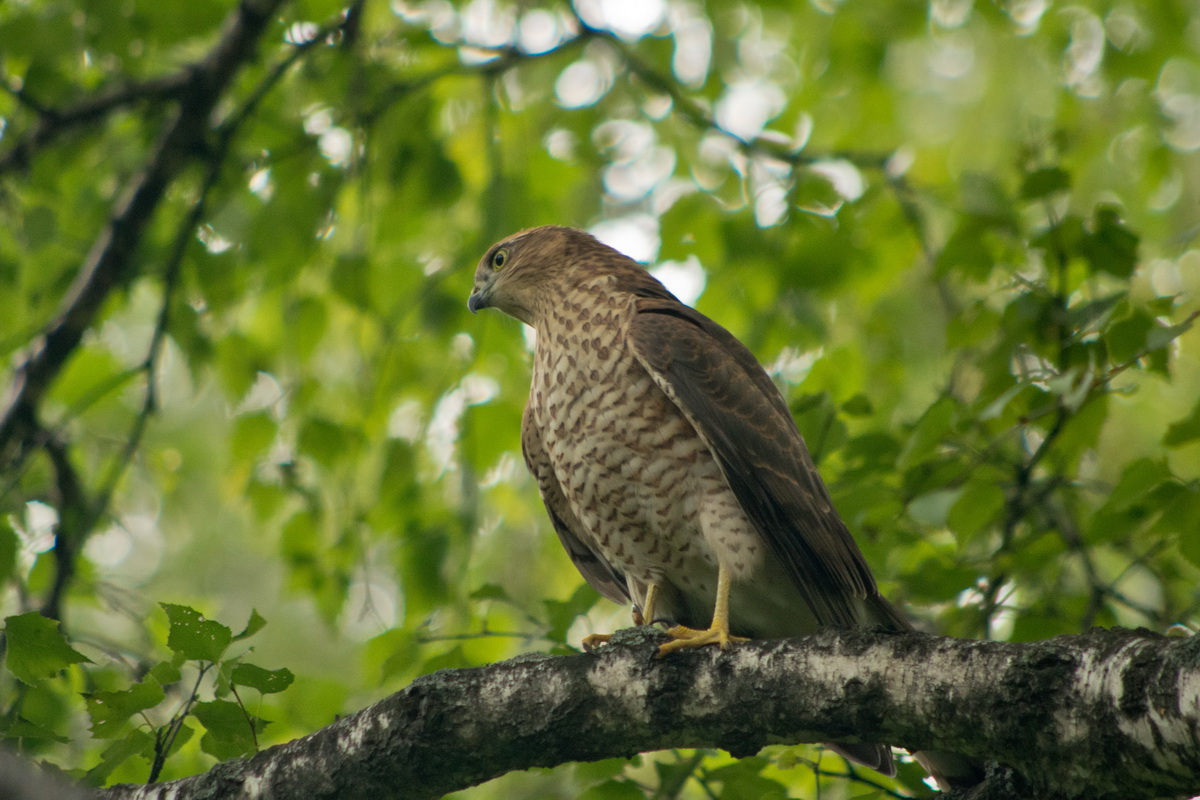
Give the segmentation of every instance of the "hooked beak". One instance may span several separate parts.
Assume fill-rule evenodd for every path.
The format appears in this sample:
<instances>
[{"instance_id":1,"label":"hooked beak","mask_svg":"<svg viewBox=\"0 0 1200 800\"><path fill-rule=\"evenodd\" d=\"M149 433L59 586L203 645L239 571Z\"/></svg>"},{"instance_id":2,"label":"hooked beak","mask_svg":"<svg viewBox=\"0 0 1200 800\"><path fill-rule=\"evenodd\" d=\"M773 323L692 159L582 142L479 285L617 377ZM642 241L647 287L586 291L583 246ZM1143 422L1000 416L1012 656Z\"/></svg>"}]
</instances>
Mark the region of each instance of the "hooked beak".
<instances>
[{"instance_id":1,"label":"hooked beak","mask_svg":"<svg viewBox=\"0 0 1200 800\"><path fill-rule=\"evenodd\" d=\"M489 306L488 299L482 289L476 287L471 294L468 300L468 308L474 315L480 308L485 308Z\"/></svg>"}]
</instances>

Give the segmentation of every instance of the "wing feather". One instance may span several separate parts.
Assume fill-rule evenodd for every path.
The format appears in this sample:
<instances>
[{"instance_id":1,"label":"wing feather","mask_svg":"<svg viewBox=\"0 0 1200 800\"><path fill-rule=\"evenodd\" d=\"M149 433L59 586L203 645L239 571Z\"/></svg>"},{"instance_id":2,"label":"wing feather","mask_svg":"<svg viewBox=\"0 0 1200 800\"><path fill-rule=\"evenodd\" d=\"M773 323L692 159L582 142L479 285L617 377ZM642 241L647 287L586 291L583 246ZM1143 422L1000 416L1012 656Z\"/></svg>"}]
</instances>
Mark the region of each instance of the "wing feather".
<instances>
[{"instance_id":1,"label":"wing feather","mask_svg":"<svg viewBox=\"0 0 1200 800\"><path fill-rule=\"evenodd\" d=\"M543 501L562 545L578 570L591 586L607 599L622 605L630 603L631 599L625 576L596 550L589 546L582 534L582 525L571 509L543 446L540 431L530 417L530 409L526 408L522 424L522 450L527 466L536 479Z\"/></svg>"},{"instance_id":2,"label":"wing feather","mask_svg":"<svg viewBox=\"0 0 1200 800\"><path fill-rule=\"evenodd\" d=\"M821 625L864 624L857 610L865 599L869 607L882 600L865 559L832 504L780 392L747 348L717 323L672 298L646 297L638 300L638 312L629 326L630 345L637 358L695 427L712 452L742 508L786 570Z\"/></svg>"}]
</instances>

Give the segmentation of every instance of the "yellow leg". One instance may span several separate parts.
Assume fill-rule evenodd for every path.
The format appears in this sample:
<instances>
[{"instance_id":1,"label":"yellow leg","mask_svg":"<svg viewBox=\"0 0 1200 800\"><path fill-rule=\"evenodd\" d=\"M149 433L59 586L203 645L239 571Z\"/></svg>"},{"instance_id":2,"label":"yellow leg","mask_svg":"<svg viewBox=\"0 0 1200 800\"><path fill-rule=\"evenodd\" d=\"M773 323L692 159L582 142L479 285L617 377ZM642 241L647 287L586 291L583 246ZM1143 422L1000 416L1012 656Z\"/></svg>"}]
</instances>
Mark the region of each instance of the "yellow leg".
<instances>
[{"instance_id":1,"label":"yellow leg","mask_svg":"<svg viewBox=\"0 0 1200 800\"><path fill-rule=\"evenodd\" d=\"M644 607L640 615L642 619L639 622L635 617L635 621L638 625L649 624L653 624L655 620L655 612L659 590L659 584L651 584L647 591L644 602Z\"/></svg>"},{"instance_id":2,"label":"yellow leg","mask_svg":"<svg viewBox=\"0 0 1200 800\"><path fill-rule=\"evenodd\" d=\"M729 632L729 599L731 579L724 565L719 565L717 593L713 619L709 629L701 630L678 626L668 629L667 633L673 640L659 647L658 656L660 658L679 650L690 649L715 644L725 650L730 642L748 641L743 637L731 636Z\"/></svg>"}]
</instances>

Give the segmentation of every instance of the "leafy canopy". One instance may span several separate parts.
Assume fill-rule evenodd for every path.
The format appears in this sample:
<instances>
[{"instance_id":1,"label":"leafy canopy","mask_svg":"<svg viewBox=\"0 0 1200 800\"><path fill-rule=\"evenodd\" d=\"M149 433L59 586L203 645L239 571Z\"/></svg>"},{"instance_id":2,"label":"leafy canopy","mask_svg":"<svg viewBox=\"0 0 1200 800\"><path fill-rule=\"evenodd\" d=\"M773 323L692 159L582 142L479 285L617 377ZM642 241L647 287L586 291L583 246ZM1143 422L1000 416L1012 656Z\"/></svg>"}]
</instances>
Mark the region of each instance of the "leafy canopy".
<instances>
[{"instance_id":1,"label":"leafy canopy","mask_svg":"<svg viewBox=\"0 0 1200 800\"><path fill-rule=\"evenodd\" d=\"M597 600L561 553L519 458L518 425L529 373L526 339L510 319L465 313L472 265L490 242L519 228L551 222L586 227L646 262L681 295L744 339L777 378L837 501L887 593L933 630L1027 641L1097 625L1195 626L1200 619L1200 371L1197 367L1197 224L1200 81L1190 3L869 3L649 0L510 3L505 0L245 3L268 11L241 46L205 63L240 12L225 2L130 2L117 15L92 4L39 0L0 7L0 342L10 385L29 401L0 410L0 555L6 667L0 674L0 733L13 746L95 784L176 777L311 731L435 668L483 664L529 649L568 653L585 633L627 624L627 612ZM640 797L655 791L739 798L811 794L834 762L803 746L735 762L719 754L668 753L501 779L467 796ZM115 266L92 300L79 298L98 253ZM897 786L923 792L919 768L904 766ZM887 796L852 777L854 796ZM181 108L196 114L169 142ZM240 635L224 621L250 618Z\"/></svg>"}]
</instances>

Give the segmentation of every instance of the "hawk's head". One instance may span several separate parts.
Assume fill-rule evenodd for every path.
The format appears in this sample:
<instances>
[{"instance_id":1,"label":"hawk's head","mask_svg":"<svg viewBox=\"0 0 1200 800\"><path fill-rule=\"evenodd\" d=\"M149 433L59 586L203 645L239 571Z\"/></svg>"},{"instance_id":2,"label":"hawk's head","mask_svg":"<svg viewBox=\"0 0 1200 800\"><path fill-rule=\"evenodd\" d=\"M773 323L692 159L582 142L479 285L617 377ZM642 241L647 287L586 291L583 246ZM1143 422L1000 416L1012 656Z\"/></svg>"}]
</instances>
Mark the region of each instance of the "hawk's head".
<instances>
[{"instance_id":1,"label":"hawk's head","mask_svg":"<svg viewBox=\"0 0 1200 800\"><path fill-rule=\"evenodd\" d=\"M472 312L489 307L496 308L530 325L534 325L539 308L546 297L558 294L561 287L576 279L580 269L620 268L626 261L635 266L633 262L600 242L585 231L564 227L548 225L524 230L503 239L488 250L477 266L468 306Z\"/></svg>"}]
</instances>

